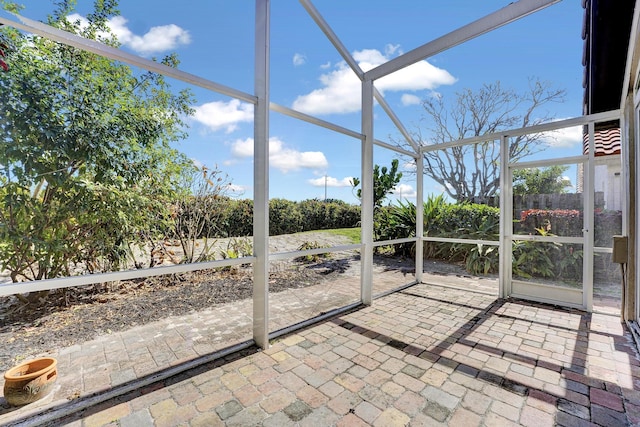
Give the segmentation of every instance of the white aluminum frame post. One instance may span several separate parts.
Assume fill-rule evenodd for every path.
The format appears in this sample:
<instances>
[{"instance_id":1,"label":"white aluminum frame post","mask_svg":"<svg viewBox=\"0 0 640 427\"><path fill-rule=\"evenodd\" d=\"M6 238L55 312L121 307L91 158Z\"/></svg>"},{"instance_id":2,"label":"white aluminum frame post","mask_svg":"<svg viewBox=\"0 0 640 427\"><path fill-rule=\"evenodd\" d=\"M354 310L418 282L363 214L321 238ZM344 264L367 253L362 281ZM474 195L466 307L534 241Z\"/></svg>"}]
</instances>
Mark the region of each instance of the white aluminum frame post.
<instances>
[{"instance_id":1,"label":"white aluminum frame post","mask_svg":"<svg viewBox=\"0 0 640 427\"><path fill-rule=\"evenodd\" d=\"M257 345L264 349L268 348L269 342L269 289L268 285L269 269L269 103L269 79L270 27L270 0L256 0L255 21L255 93L257 100L254 111L254 192L253 233L255 264L254 262L253 315L253 338Z\"/></svg>"},{"instance_id":2,"label":"white aluminum frame post","mask_svg":"<svg viewBox=\"0 0 640 427\"><path fill-rule=\"evenodd\" d=\"M373 268L373 217L374 209L373 184L373 81L369 80L362 83L362 132L364 136L362 143L362 154L361 163L362 167L361 194L361 241L362 245L361 256L361 300L364 305L372 305L373 293L373 276L372 272Z\"/></svg>"}]
</instances>

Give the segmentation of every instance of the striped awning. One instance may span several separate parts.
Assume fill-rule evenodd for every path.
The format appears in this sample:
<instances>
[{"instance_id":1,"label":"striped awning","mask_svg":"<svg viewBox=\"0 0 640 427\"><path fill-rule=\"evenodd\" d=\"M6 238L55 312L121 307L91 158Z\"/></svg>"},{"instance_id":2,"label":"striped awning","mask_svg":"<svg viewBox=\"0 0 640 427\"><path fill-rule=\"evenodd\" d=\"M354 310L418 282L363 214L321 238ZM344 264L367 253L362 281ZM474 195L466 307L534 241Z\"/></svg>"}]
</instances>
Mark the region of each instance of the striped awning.
<instances>
[{"instance_id":1,"label":"striped awning","mask_svg":"<svg viewBox=\"0 0 640 427\"><path fill-rule=\"evenodd\" d=\"M607 129L596 130L594 135L595 143L595 156L617 155L621 153L621 135L619 126ZM583 136L583 154L589 154L589 136L587 132Z\"/></svg>"}]
</instances>

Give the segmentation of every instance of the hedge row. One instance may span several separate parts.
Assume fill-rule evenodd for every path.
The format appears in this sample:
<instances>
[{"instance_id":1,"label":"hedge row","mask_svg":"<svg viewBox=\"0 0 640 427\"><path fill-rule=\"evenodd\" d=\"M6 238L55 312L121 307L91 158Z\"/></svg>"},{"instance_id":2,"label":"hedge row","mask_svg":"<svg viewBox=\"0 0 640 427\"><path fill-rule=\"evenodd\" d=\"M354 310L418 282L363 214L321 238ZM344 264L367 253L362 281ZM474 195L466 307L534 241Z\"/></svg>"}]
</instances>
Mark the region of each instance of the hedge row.
<instances>
[{"instance_id":1,"label":"hedge row","mask_svg":"<svg viewBox=\"0 0 640 427\"><path fill-rule=\"evenodd\" d=\"M557 209L553 210L533 209L521 211L520 220L515 227L516 232L534 233L541 228L553 234L561 236L582 236L584 226L583 223L583 212L578 210ZM596 246L609 247L612 245L612 235L621 234L622 228L622 212L596 209L594 217L594 240Z\"/></svg>"},{"instance_id":2,"label":"hedge row","mask_svg":"<svg viewBox=\"0 0 640 427\"><path fill-rule=\"evenodd\" d=\"M424 230L426 235L434 237L464 238L478 240L497 240L499 235L500 212L498 208L473 203L459 204L448 203L443 197L431 197L424 205ZM551 278L579 282L582 278L582 245L560 244L520 241L513 245L513 273L518 277L533 277ZM496 273L499 263L497 247L464 243L424 242L424 257L451 262L464 263L466 270L474 274ZM551 234L565 236L581 235L583 226L583 214L577 210L549 210L531 209L522 212L513 225L516 233L539 234ZM377 210L374 226L377 240L387 240L415 236L415 206L411 203L401 203L397 206L390 206ZM597 246L611 246L611 236L621 232L621 211L595 211L595 242ZM393 246L395 254L406 256L415 254L415 243L405 243Z\"/></svg>"},{"instance_id":3,"label":"hedge row","mask_svg":"<svg viewBox=\"0 0 640 427\"><path fill-rule=\"evenodd\" d=\"M272 199L269 203L269 227L270 235L277 235L324 229L345 228L358 227L360 220L360 206L352 205L339 200L329 200L325 201L313 199L298 202L281 199ZM199 237L210 237L214 238L248 236L253 234L253 201L246 199L237 200L226 197L219 197L207 204L207 215L202 215L199 209L202 204L193 203L191 207L187 206L183 207L181 215L205 217L207 223L203 226Z\"/></svg>"}]
</instances>

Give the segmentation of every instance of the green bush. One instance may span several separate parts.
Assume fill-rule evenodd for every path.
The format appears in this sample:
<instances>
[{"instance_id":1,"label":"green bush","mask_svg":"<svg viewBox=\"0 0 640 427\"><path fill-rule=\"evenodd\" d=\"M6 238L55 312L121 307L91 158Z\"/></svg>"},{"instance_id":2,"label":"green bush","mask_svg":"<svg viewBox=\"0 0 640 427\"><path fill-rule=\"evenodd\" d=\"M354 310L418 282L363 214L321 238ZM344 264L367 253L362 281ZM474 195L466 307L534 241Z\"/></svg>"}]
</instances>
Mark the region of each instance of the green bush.
<instances>
[{"instance_id":1,"label":"green bush","mask_svg":"<svg viewBox=\"0 0 640 427\"><path fill-rule=\"evenodd\" d=\"M447 203L443 195L429 197L424 204L424 231L426 236L491 240L498 240L499 230L499 209L485 205L472 203L454 204ZM415 236L416 222L416 208L414 204L409 202L399 202L399 204L377 209L374 218L374 234L377 240L390 240ZM478 249L470 249L469 244L457 244L437 242L425 242L424 249L425 258L439 259L449 262L465 262L470 251ZM498 261L498 252L483 248L483 257L477 258L478 262L482 262L482 267L477 267L470 263L469 267L474 270L485 270L485 257L491 257L490 264L493 270ZM396 255L407 256L415 254L415 244L411 243L394 245Z\"/></svg>"},{"instance_id":2,"label":"green bush","mask_svg":"<svg viewBox=\"0 0 640 427\"><path fill-rule=\"evenodd\" d=\"M276 198L269 201L269 234L273 236L274 235L289 234L303 231L303 217L296 202Z\"/></svg>"},{"instance_id":3,"label":"green bush","mask_svg":"<svg viewBox=\"0 0 640 427\"><path fill-rule=\"evenodd\" d=\"M482 204L468 203L460 204L444 204L431 225L431 236L455 238L462 238L478 240L498 240L499 230L500 212L498 208ZM466 262L469 251L469 244L449 243L439 243L435 255L451 262ZM496 263L498 258L497 251L489 251L490 256L494 257ZM476 269L475 265L472 269Z\"/></svg>"},{"instance_id":4,"label":"green bush","mask_svg":"<svg viewBox=\"0 0 640 427\"><path fill-rule=\"evenodd\" d=\"M558 257L561 245L552 243L543 242L543 243L531 241L517 241L513 243L512 254L512 268L514 276L524 278L551 278L555 277L555 265L552 260L558 259Z\"/></svg>"},{"instance_id":5,"label":"green bush","mask_svg":"<svg viewBox=\"0 0 640 427\"><path fill-rule=\"evenodd\" d=\"M498 246L478 244L475 244L470 250L466 259L465 264L466 270L471 273L477 275L484 274L484 275L497 272L499 267L499 250Z\"/></svg>"},{"instance_id":6,"label":"green bush","mask_svg":"<svg viewBox=\"0 0 640 427\"><path fill-rule=\"evenodd\" d=\"M424 236L439 236L441 231L439 230L437 221L436 221L444 207L448 204L443 194L436 196L430 195L424 205ZM436 242L424 242L424 254L425 258L433 259L437 258L443 244Z\"/></svg>"},{"instance_id":7,"label":"green bush","mask_svg":"<svg viewBox=\"0 0 640 427\"><path fill-rule=\"evenodd\" d=\"M535 233L535 229L550 227L549 231L560 236L581 236L583 227L583 215L582 211L571 209L529 209L520 213L520 221L515 224L514 229L515 233Z\"/></svg>"},{"instance_id":8,"label":"green bush","mask_svg":"<svg viewBox=\"0 0 640 427\"><path fill-rule=\"evenodd\" d=\"M583 246L581 245L563 244L560 249L560 254L559 256L560 262L556 264L556 277L565 280L578 282L582 282L583 274L583 250L577 248Z\"/></svg>"},{"instance_id":9,"label":"green bush","mask_svg":"<svg viewBox=\"0 0 640 427\"><path fill-rule=\"evenodd\" d=\"M294 258L295 261L306 263L314 263L320 261L321 259L325 259L330 257L330 253L321 253L319 254L309 254ZM297 251L305 251L307 250L323 248L324 246L320 245L317 241L305 241L298 247Z\"/></svg>"},{"instance_id":10,"label":"green bush","mask_svg":"<svg viewBox=\"0 0 640 427\"><path fill-rule=\"evenodd\" d=\"M227 211L227 215L225 220L226 231L222 237L228 237L251 236L253 233L253 201L248 199L241 199L239 200L229 200L229 207Z\"/></svg>"},{"instance_id":11,"label":"green bush","mask_svg":"<svg viewBox=\"0 0 640 427\"><path fill-rule=\"evenodd\" d=\"M557 209L553 210L543 209L529 209L521 213L520 220L515 223L514 230L517 233L534 233L534 230L550 224L550 231L556 235L563 236L582 236L583 222L583 214L580 210ZM613 235L621 234L622 230L622 212L596 209L594 217L595 227L594 237L596 246L611 247Z\"/></svg>"},{"instance_id":12,"label":"green bush","mask_svg":"<svg viewBox=\"0 0 640 427\"><path fill-rule=\"evenodd\" d=\"M294 233L305 231L358 227L360 220L360 206L337 200L322 201L314 199L297 202L281 199L271 199L269 205L270 234L274 235ZM182 215L186 218L182 222L191 223L191 217L213 219L203 226L197 238L212 237L231 237L248 236L253 234L253 201L246 199L237 200L224 196L217 196L210 202L206 203L207 209L206 216L202 211L203 207L202 198L193 197L180 203L180 208L175 211Z\"/></svg>"},{"instance_id":13,"label":"green bush","mask_svg":"<svg viewBox=\"0 0 640 427\"><path fill-rule=\"evenodd\" d=\"M380 241L397 239L411 237L415 237L416 209L415 205L409 202L404 203L400 201L398 205L387 206L376 208L374 214L374 239ZM399 256L411 256L415 255L415 243L400 243L402 244L393 245L392 250L393 254Z\"/></svg>"},{"instance_id":14,"label":"green bush","mask_svg":"<svg viewBox=\"0 0 640 427\"><path fill-rule=\"evenodd\" d=\"M340 200L331 199L324 201L316 199L308 199L298 203L300 212L303 218L303 231L307 231L342 228L350 228L357 227L360 221L360 206L352 205Z\"/></svg>"}]
</instances>

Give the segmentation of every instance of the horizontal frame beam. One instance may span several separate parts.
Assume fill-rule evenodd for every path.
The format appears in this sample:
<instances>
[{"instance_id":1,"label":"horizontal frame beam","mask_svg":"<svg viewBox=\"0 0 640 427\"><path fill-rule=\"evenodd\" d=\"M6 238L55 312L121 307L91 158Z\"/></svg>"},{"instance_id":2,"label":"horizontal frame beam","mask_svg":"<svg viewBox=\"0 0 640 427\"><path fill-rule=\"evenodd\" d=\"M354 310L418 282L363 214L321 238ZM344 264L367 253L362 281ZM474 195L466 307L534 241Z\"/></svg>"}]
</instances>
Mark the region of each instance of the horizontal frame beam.
<instances>
[{"instance_id":1,"label":"horizontal frame beam","mask_svg":"<svg viewBox=\"0 0 640 427\"><path fill-rule=\"evenodd\" d=\"M187 264L180 264L133 270L118 271L95 274L87 274L78 276L74 276L24 282L0 284L0 296L7 296L17 294L40 291L58 289L76 286L80 286L113 281L135 279L187 272L245 264L251 264L255 262L255 257L247 257Z\"/></svg>"},{"instance_id":2,"label":"horizontal frame beam","mask_svg":"<svg viewBox=\"0 0 640 427\"><path fill-rule=\"evenodd\" d=\"M500 242L497 240L493 241L487 240L477 240L458 238L449 238L439 237L425 236L420 239L424 242L436 242L447 243L470 244L481 244L489 246L499 246Z\"/></svg>"},{"instance_id":3,"label":"horizontal frame beam","mask_svg":"<svg viewBox=\"0 0 640 427\"><path fill-rule=\"evenodd\" d=\"M606 112L600 113L544 123L523 128L516 128L488 134L437 144L421 145L421 153L472 144L480 142L499 141L503 136L511 137L534 133L538 133L552 131L575 126L585 125L591 122L596 123L619 119L621 118L621 113L619 109Z\"/></svg>"},{"instance_id":4,"label":"horizontal frame beam","mask_svg":"<svg viewBox=\"0 0 640 427\"><path fill-rule=\"evenodd\" d=\"M338 246L327 248L318 248L306 250L285 252L274 254L269 254L269 261L282 260L288 259L301 256L310 255L314 255L346 251L360 250L363 246L360 244L352 244L350 245L346 245Z\"/></svg>"},{"instance_id":5,"label":"horizontal frame beam","mask_svg":"<svg viewBox=\"0 0 640 427\"><path fill-rule=\"evenodd\" d=\"M373 144L387 149L407 156L415 159L419 157L420 154L408 151L401 148L379 140L375 139L374 138Z\"/></svg>"},{"instance_id":6,"label":"horizontal frame beam","mask_svg":"<svg viewBox=\"0 0 640 427\"><path fill-rule=\"evenodd\" d=\"M270 110L294 118L343 134L361 140L365 137L360 133L335 124L298 111L285 106L270 102Z\"/></svg>"}]
</instances>

